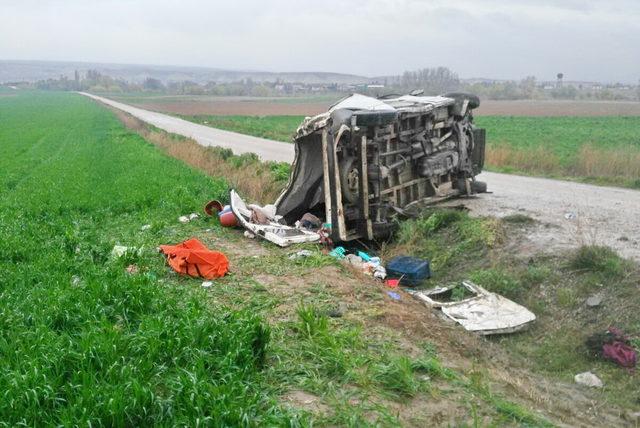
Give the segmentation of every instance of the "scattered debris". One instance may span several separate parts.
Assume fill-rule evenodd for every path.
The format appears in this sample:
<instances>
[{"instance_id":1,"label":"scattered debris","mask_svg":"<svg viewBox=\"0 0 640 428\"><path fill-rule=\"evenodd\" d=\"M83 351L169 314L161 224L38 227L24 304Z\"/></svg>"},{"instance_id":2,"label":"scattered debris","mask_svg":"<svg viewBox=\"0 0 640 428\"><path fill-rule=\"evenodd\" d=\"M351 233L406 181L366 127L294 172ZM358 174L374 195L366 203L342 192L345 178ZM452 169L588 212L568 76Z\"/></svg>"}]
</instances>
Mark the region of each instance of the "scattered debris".
<instances>
[{"instance_id":1,"label":"scattered debris","mask_svg":"<svg viewBox=\"0 0 640 428\"><path fill-rule=\"evenodd\" d=\"M319 230L322 226L322 221L316 216L312 214L307 212L302 217L296 224L296 227L298 227L310 230Z\"/></svg>"},{"instance_id":2,"label":"scattered debris","mask_svg":"<svg viewBox=\"0 0 640 428\"><path fill-rule=\"evenodd\" d=\"M313 255L313 252L309 250L302 250L290 255L288 259L295 260L300 258L304 258L309 257Z\"/></svg>"},{"instance_id":3,"label":"scattered debris","mask_svg":"<svg viewBox=\"0 0 640 428\"><path fill-rule=\"evenodd\" d=\"M607 331L602 333L596 333L588 337L585 344L592 356L610 361L622 367L629 368L634 368L637 363L637 351L632 347L629 339L620 329L613 327L609 327Z\"/></svg>"},{"instance_id":4,"label":"scattered debris","mask_svg":"<svg viewBox=\"0 0 640 428\"><path fill-rule=\"evenodd\" d=\"M400 279L388 279L385 281L385 285L392 288L397 288L399 285Z\"/></svg>"},{"instance_id":5,"label":"scattered debris","mask_svg":"<svg viewBox=\"0 0 640 428\"><path fill-rule=\"evenodd\" d=\"M83 282L80 276L76 275L73 275L71 278L71 285L74 287L79 287L81 286Z\"/></svg>"},{"instance_id":6,"label":"scattered debris","mask_svg":"<svg viewBox=\"0 0 640 428\"><path fill-rule=\"evenodd\" d=\"M217 215L219 213L224 210L222 203L216 200L211 200L205 204L203 211L209 216Z\"/></svg>"},{"instance_id":7,"label":"scattered debris","mask_svg":"<svg viewBox=\"0 0 640 428\"><path fill-rule=\"evenodd\" d=\"M208 288L212 286L213 284L213 282L211 281L205 281L203 282L202 282L201 286L204 288Z\"/></svg>"},{"instance_id":8,"label":"scattered debris","mask_svg":"<svg viewBox=\"0 0 640 428\"><path fill-rule=\"evenodd\" d=\"M130 247L119 245L115 245L112 250L110 255L114 258L119 258L123 256L128 252L135 252L139 254L143 251L141 246L138 250L134 247Z\"/></svg>"},{"instance_id":9,"label":"scattered debris","mask_svg":"<svg viewBox=\"0 0 640 428\"><path fill-rule=\"evenodd\" d=\"M362 251L358 251L358 255L351 253L345 254L347 250L341 247L338 247L328 254L349 264L358 270L365 274L370 275L378 279L384 280L387 275L386 269L381 265L381 261L379 257L372 257Z\"/></svg>"},{"instance_id":10,"label":"scattered debris","mask_svg":"<svg viewBox=\"0 0 640 428\"><path fill-rule=\"evenodd\" d=\"M160 245L160 251L166 255L168 263L176 272L194 277L202 277L207 279L211 279L224 276L228 270L228 259L223 253L210 250L198 240L193 238L176 245Z\"/></svg>"},{"instance_id":11,"label":"scattered debris","mask_svg":"<svg viewBox=\"0 0 640 428\"><path fill-rule=\"evenodd\" d=\"M329 254L331 256L339 260L344 259L346 254L346 250L343 246L338 246L333 249Z\"/></svg>"},{"instance_id":12,"label":"scattered debris","mask_svg":"<svg viewBox=\"0 0 640 428\"><path fill-rule=\"evenodd\" d=\"M137 265L131 264L132 265L128 265L125 269L126 272L131 275L135 275L135 274L139 273L139 268Z\"/></svg>"},{"instance_id":13,"label":"scattered debris","mask_svg":"<svg viewBox=\"0 0 640 428\"><path fill-rule=\"evenodd\" d=\"M347 254L344 259L347 263L351 265L360 270L364 270L364 263L361 257L358 256L354 254Z\"/></svg>"},{"instance_id":14,"label":"scattered debris","mask_svg":"<svg viewBox=\"0 0 640 428\"><path fill-rule=\"evenodd\" d=\"M190 213L192 214L185 215L178 217L178 221L183 224L189 223L189 222L199 218L198 214L194 213Z\"/></svg>"},{"instance_id":15,"label":"scattered debris","mask_svg":"<svg viewBox=\"0 0 640 428\"><path fill-rule=\"evenodd\" d=\"M565 212L564 218L568 220L572 220L577 218L577 214L573 212L567 212L566 214Z\"/></svg>"},{"instance_id":16,"label":"scattered debris","mask_svg":"<svg viewBox=\"0 0 640 428\"><path fill-rule=\"evenodd\" d=\"M396 300L401 300L401 298L400 294L392 291L387 291L387 295L393 299Z\"/></svg>"},{"instance_id":17,"label":"scattered debris","mask_svg":"<svg viewBox=\"0 0 640 428\"><path fill-rule=\"evenodd\" d=\"M152 225L150 224L146 224L141 227L142 232L143 231L145 231L151 229Z\"/></svg>"},{"instance_id":18,"label":"scattered debris","mask_svg":"<svg viewBox=\"0 0 640 428\"><path fill-rule=\"evenodd\" d=\"M536 318L534 314L524 307L496 293L492 293L477 285L470 282L465 281L459 284L443 287L439 287L426 291L418 291L406 290L432 308L440 308L446 316L463 326L466 330L476 332L483 335L513 333L527 328ZM458 300L450 298L457 292L461 296L470 295L470 297ZM462 286L461 293L455 289Z\"/></svg>"},{"instance_id":19,"label":"scattered debris","mask_svg":"<svg viewBox=\"0 0 640 428\"><path fill-rule=\"evenodd\" d=\"M250 222L262 225L270 224L272 222L279 220L276 216L276 209L275 205L265 205L264 207L254 204L250 204L246 206L250 212Z\"/></svg>"},{"instance_id":20,"label":"scattered debris","mask_svg":"<svg viewBox=\"0 0 640 428\"><path fill-rule=\"evenodd\" d=\"M224 210L218 214L220 224L224 227L235 227L238 225L238 221L236 215L232 212L230 208L228 209L230 210Z\"/></svg>"},{"instance_id":21,"label":"scattered debris","mask_svg":"<svg viewBox=\"0 0 640 428\"><path fill-rule=\"evenodd\" d=\"M394 257L388 264L386 268L388 276L395 278L400 278L401 285L414 286L419 285L422 281L431 277L429 262L428 260L405 256Z\"/></svg>"},{"instance_id":22,"label":"scattered debris","mask_svg":"<svg viewBox=\"0 0 640 428\"><path fill-rule=\"evenodd\" d=\"M374 278L380 279L383 280L386 278L387 274L386 270L383 266L379 265L375 267L373 274Z\"/></svg>"},{"instance_id":23,"label":"scattered debris","mask_svg":"<svg viewBox=\"0 0 640 428\"><path fill-rule=\"evenodd\" d=\"M603 387L603 382L594 374L590 372L584 372L575 375L574 379L576 383L586 386L590 387L601 388Z\"/></svg>"},{"instance_id":24,"label":"scattered debris","mask_svg":"<svg viewBox=\"0 0 640 428\"><path fill-rule=\"evenodd\" d=\"M260 207L253 205L246 205L235 191L231 190L230 194L231 206L231 210L235 217L244 228L255 235L270 241L282 247L298 243L319 241L321 237L319 233L284 225L279 223L281 216L275 215L275 205Z\"/></svg>"}]
</instances>

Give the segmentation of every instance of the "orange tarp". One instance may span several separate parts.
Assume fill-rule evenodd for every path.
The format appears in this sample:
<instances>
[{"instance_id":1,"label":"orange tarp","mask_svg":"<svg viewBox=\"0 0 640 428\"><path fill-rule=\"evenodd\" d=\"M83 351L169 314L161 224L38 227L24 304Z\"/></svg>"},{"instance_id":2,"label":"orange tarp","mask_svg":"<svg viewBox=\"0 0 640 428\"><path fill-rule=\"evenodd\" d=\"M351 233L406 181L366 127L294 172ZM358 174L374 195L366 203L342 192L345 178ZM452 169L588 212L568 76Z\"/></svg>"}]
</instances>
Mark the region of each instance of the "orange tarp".
<instances>
[{"instance_id":1,"label":"orange tarp","mask_svg":"<svg viewBox=\"0 0 640 428\"><path fill-rule=\"evenodd\" d=\"M176 272L194 277L202 277L208 279L212 279L224 276L228 270L228 259L223 253L210 250L196 238L193 238L176 245L161 245L159 250L166 255L168 263Z\"/></svg>"}]
</instances>

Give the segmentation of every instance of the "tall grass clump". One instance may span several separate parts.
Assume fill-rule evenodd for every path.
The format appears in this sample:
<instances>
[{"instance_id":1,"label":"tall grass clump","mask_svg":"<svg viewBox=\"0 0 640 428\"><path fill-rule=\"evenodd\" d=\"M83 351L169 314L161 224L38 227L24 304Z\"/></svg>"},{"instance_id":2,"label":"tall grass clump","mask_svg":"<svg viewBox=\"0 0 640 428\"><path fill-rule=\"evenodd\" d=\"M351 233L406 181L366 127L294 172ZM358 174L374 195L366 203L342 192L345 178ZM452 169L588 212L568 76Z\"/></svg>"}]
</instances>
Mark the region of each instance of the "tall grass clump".
<instances>
[{"instance_id":1,"label":"tall grass clump","mask_svg":"<svg viewBox=\"0 0 640 428\"><path fill-rule=\"evenodd\" d=\"M483 254L496 245L502 238L502 230L498 220L486 218L472 218L464 211L452 209L433 209L426 211L418 218L401 222L395 237L396 241L393 246L387 248L384 255L386 259L401 254L409 254L430 259L433 270L436 275L444 274L459 262L479 259L479 255Z\"/></svg>"},{"instance_id":2,"label":"tall grass clump","mask_svg":"<svg viewBox=\"0 0 640 428\"><path fill-rule=\"evenodd\" d=\"M578 152L576 164L574 168L575 175L581 176L596 177L600 176L609 177L616 177L631 180L636 179L640 177L640 129L638 130L639 138L638 144L634 147L619 148L606 150L596 148L592 145L584 145Z\"/></svg>"},{"instance_id":3,"label":"tall grass clump","mask_svg":"<svg viewBox=\"0 0 640 428\"><path fill-rule=\"evenodd\" d=\"M559 158L547 148L539 147L528 149L515 148L507 145L493 145L489 144L486 148L485 161L488 166L501 169L507 172L523 171L534 174L557 174L561 173L562 169Z\"/></svg>"},{"instance_id":4,"label":"tall grass clump","mask_svg":"<svg viewBox=\"0 0 640 428\"><path fill-rule=\"evenodd\" d=\"M285 425L289 420L261 380L270 339L269 325L253 313L210 305L200 290L185 285L179 289L168 284L168 271L154 247L190 237L190 230L175 231L176 215L198 210L204 200L225 197L227 182L207 177L169 157L124 128L110 112L75 94L21 92L19 96L0 100L0 236L0 391L0 424L8 426L148 426L152 425L217 426ZM110 254L115 244L136 248L119 260ZM129 275L124 268L135 263L140 272ZM143 224L153 224L151 229L140 231Z\"/></svg>"},{"instance_id":5,"label":"tall grass clump","mask_svg":"<svg viewBox=\"0 0 640 428\"><path fill-rule=\"evenodd\" d=\"M595 245L584 245L577 249L570 260L571 267L580 270L587 271L614 278L619 277L624 273L625 267L625 260L620 257L615 251L608 247Z\"/></svg>"}]
</instances>

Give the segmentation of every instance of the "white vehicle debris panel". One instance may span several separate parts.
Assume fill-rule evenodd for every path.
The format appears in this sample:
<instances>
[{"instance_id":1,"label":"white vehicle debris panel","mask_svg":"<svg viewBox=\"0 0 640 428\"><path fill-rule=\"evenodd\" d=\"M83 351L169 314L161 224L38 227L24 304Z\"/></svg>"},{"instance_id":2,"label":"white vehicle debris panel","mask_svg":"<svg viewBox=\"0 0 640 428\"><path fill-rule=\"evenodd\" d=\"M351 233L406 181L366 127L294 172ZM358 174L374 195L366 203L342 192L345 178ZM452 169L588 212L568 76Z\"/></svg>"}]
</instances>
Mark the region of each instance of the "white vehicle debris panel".
<instances>
[{"instance_id":1,"label":"white vehicle debris panel","mask_svg":"<svg viewBox=\"0 0 640 428\"><path fill-rule=\"evenodd\" d=\"M412 291L413 296L422 301L429 307L438 308L449 318L463 326L466 330L485 335L513 333L526 329L536 318L535 314L524 307L500 295L491 292L471 282L465 281L460 284L436 288L426 291ZM463 297L457 300L452 296Z\"/></svg>"},{"instance_id":2,"label":"white vehicle debris panel","mask_svg":"<svg viewBox=\"0 0 640 428\"><path fill-rule=\"evenodd\" d=\"M260 207L256 205L246 205L235 191L231 189L230 196L230 203L232 211L242 226L252 234L263 238L283 247L293 244L316 241L320 239L320 235L315 232L288 226L280 223L281 217L275 213L275 205Z\"/></svg>"},{"instance_id":3,"label":"white vehicle debris panel","mask_svg":"<svg viewBox=\"0 0 640 428\"><path fill-rule=\"evenodd\" d=\"M393 217L404 214L416 204L436 202L455 196L469 195L486 191L486 184L475 180L475 176L480 173L484 163L485 130L474 125L472 111L479 106L479 99L474 95L458 93L428 97L415 92L410 95L375 98L357 94L347 97L331 107L327 112L304 120L294 135L295 157L289 182L275 203L276 210L279 220L270 227L277 228L295 224L304 214L309 213L323 220L324 229L334 242L367 239L371 240L385 238L392 233L395 223ZM298 242L301 238L285 227L281 233L274 229L262 228L263 234L257 234L282 245ZM248 220L241 223L247 228Z\"/></svg>"}]
</instances>

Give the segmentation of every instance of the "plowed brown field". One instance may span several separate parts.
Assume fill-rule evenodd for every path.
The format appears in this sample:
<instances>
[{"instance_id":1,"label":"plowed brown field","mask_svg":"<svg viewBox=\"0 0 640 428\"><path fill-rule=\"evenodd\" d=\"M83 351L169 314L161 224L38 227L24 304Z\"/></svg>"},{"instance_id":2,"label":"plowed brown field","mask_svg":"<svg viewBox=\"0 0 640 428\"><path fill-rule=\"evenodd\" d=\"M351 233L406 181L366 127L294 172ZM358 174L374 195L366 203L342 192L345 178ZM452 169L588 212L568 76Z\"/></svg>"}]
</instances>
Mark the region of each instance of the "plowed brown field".
<instances>
[{"instance_id":1,"label":"plowed brown field","mask_svg":"<svg viewBox=\"0 0 640 428\"><path fill-rule=\"evenodd\" d=\"M190 99L172 99L168 96L161 99L150 99L146 101L137 100L133 105L142 108L170 114L191 115L246 115L257 116L280 115L314 115L326 111L332 101L302 99L298 100L290 98L282 99L263 99L235 97L194 97ZM477 111L477 115L494 116L640 116L640 102L602 101L589 101L519 100L514 101L484 100ZM112 97L120 101L127 102L126 100Z\"/></svg>"}]
</instances>

